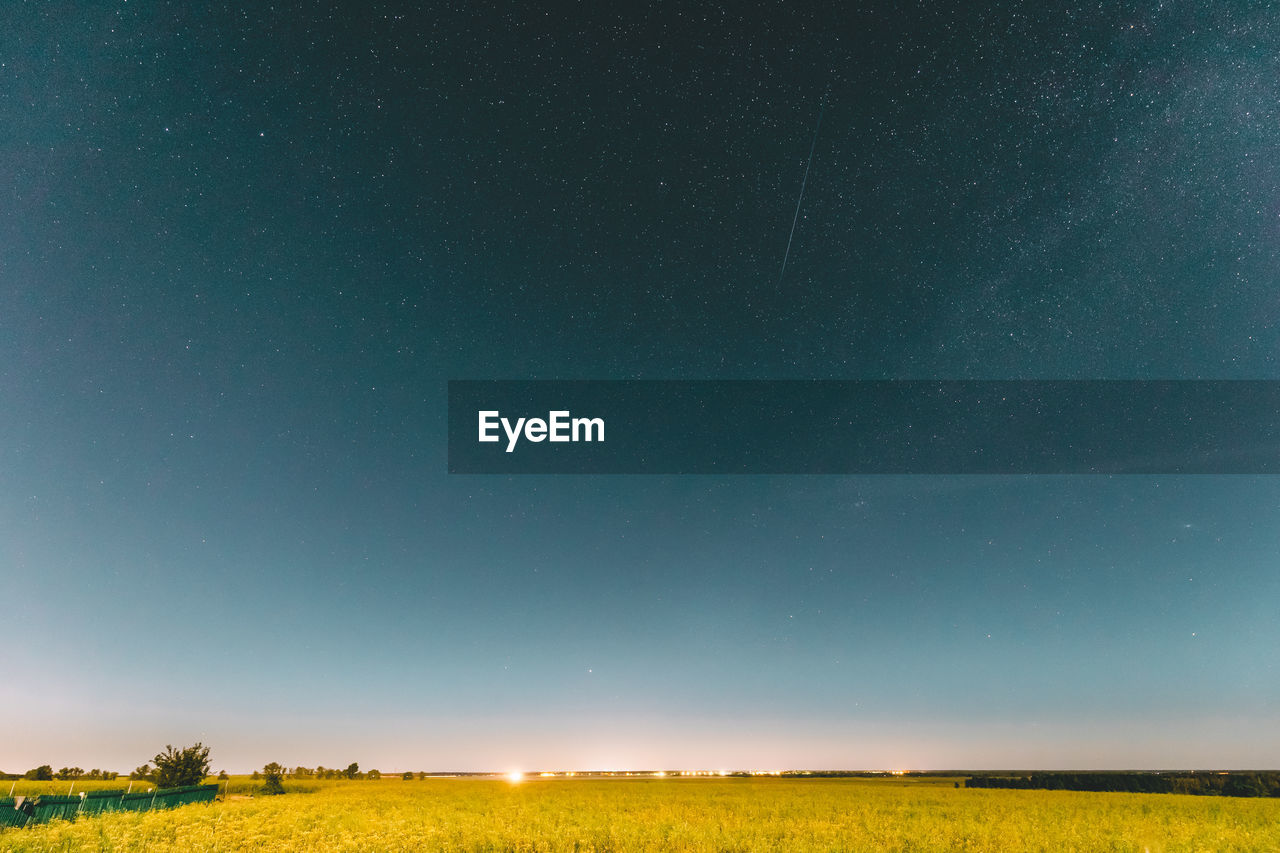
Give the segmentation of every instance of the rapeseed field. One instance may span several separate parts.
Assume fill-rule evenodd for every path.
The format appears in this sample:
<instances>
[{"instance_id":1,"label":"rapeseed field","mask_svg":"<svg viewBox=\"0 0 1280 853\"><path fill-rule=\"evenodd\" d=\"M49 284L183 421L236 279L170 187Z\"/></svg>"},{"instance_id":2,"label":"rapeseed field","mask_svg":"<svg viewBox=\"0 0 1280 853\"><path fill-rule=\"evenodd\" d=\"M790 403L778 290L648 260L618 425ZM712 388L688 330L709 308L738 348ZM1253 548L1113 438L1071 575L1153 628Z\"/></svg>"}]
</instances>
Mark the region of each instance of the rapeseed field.
<instances>
[{"instance_id":1,"label":"rapeseed field","mask_svg":"<svg viewBox=\"0 0 1280 853\"><path fill-rule=\"evenodd\" d=\"M691 853L917 851L1088 853L1218 853L1280 851L1280 800L1056 791L957 789L951 781L839 779L534 779L516 784L497 779L450 779L307 782L307 792L273 797L235 797L210 805L193 805L162 812L116 814L0 832L0 850L39 853L55 851L135 851L187 853L234 851L444 851L460 853L550 853L684 851Z\"/></svg>"}]
</instances>

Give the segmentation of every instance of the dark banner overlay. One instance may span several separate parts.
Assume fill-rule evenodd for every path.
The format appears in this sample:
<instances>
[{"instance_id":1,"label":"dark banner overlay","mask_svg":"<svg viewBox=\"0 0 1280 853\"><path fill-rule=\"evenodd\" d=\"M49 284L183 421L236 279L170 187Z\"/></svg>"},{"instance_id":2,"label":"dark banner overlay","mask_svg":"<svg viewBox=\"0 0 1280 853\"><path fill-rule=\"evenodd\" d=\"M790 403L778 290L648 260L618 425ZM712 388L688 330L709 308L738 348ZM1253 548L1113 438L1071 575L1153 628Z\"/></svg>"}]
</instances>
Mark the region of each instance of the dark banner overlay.
<instances>
[{"instance_id":1,"label":"dark banner overlay","mask_svg":"<svg viewBox=\"0 0 1280 853\"><path fill-rule=\"evenodd\" d=\"M449 381L449 472L462 474L1280 474L1280 381L921 381Z\"/></svg>"}]
</instances>

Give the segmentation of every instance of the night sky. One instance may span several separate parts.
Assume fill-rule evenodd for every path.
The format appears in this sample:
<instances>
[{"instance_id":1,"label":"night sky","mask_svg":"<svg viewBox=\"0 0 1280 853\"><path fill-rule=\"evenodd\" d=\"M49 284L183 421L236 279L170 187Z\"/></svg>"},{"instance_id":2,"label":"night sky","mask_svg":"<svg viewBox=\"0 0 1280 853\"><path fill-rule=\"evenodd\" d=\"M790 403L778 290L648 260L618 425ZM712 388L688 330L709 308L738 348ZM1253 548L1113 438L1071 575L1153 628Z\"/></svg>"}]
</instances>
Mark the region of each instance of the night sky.
<instances>
[{"instance_id":1,"label":"night sky","mask_svg":"<svg viewBox=\"0 0 1280 853\"><path fill-rule=\"evenodd\" d=\"M0 770L69 765L129 771L168 744L210 743L214 767L247 771L268 762L389 769L1274 767L1280 764L1280 481L1273 477L935 476L467 476L446 474L447 379L662 379L1123 378L1280 379L1280 20L1261 3L669 5L619 12L603 4L247 5L117 2L9 7L0 30L0 363ZM809 170L784 276L779 274L807 165Z\"/></svg>"}]
</instances>

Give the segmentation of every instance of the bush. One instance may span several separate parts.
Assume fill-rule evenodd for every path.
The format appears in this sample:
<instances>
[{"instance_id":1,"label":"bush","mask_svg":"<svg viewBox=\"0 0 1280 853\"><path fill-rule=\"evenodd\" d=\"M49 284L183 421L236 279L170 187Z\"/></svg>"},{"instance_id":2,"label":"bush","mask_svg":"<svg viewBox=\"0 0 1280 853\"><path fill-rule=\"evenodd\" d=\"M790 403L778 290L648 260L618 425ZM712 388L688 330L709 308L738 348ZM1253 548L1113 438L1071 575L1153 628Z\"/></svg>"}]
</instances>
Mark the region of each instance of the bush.
<instances>
[{"instance_id":1,"label":"bush","mask_svg":"<svg viewBox=\"0 0 1280 853\"><path fill-rule=\"evenodd\" d=\"M286 768L275 762L266 765L262 771L264 783L260 790L263 795L280 795L286 793L282 784L282 778Z\"/></svg>"},{"instance_id":2,"label":"bush","mask_svg":"<svg viewBox=\"0 0 1280 853\"><path fill-rule=\"evenodd\" d=\"M154 760L156 767L156 785L161 788L170 788L201 784L209 772L209 749L198 742L195 745L179 750L167 744L165 751L155 756Z\"/></svg>"}]
</instances>

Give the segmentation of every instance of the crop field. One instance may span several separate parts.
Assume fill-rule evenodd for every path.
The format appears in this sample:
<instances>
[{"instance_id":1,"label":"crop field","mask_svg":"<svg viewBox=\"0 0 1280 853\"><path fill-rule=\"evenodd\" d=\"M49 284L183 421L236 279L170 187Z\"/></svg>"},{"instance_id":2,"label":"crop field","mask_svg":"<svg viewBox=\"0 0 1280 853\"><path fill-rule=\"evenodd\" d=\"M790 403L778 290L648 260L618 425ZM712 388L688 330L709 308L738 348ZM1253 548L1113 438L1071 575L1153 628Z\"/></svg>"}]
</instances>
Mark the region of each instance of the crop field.
<instances>
[{"instance_id":1,"label":"crop field","mask_svg":"<svg viewBox=\"0 0 1280 853\"><path fill-rule=\"evenodd\" d=\"M332 851L717 851L948 851L1141 852L1280 851L1280 800L1140 794L968 789L953 787L952 780L781 779L527 780L518 784L492 779L381 780L377 781L307 782L304 790L277 797L235 796L211 805L191 805L165 812L116 814L0 832L0 851L27 851Z\"/></svg>"}]
</instances>

